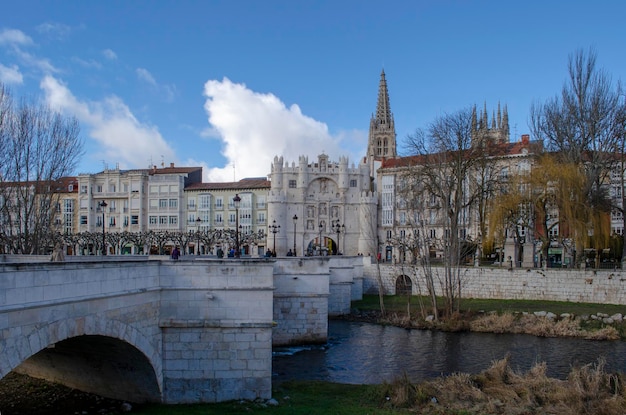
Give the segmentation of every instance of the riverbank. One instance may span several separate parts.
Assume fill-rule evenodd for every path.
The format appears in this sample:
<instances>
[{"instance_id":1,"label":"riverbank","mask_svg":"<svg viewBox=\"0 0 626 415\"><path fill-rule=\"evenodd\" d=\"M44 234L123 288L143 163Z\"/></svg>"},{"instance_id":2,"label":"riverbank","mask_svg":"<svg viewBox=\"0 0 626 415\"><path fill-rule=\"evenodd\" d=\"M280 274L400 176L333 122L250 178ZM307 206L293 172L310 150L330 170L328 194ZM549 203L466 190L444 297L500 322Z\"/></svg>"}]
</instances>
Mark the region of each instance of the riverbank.
<instances>
[{"instance_id":1,"label":"riverbank","mask_svg":"<svg viewBox=\"0 0 626 415\"><path fill-rule=\"evenodd\" d=\"M351 314L336 318L354 321L359 321L396 326L405 328L450 331L468 331L498 333L527 334L543 337L573 337L594 340L609 340L626 339L626 321L621 313L626 313L626 306L606 304L579 303L517 300L487 300L465 299L461 301L460 310L448 318L433 315L427 297L384 296L385 313L381 313L379 297L375 295L365 295L362 300L353 302Z\"/></svg>"},{"instance_id":2,"label":"riverbank","mask_svg":"<svg viewBox=\"0 0 626 415\"><path fill-rule=\"evenodd\" d=\"M37 380L37 389L32 389L32 379L27 377L14 378L15 396L14 403L22 402L22 407L10 407L1 391L4 380L0 383L0 410L3 415L27 414L32 415L88 415L97 414L106 415L126 413L141 415L224 415L247 414L272 415L319 415L334 414L351 415L374 414L380 415L407 414L440 415L526 415L571 414L620 415L626 413L626 389L624 375L606 372L603 361L581 367L574 367L564 381L546 377L546 364L539 363L523 374L512 370L506 358L493 363L488 369L476 375L456 374L414 384L405 378L379 385L352 385L313 381L286 382L274 387L272 400L226 402L217 404L124 406L118 401L99 407L80 405L73 399L85 399L79 392L72 392L69 402L55 402L52 398L58 396L63 387ZM31 386L22 390L20 382Z\"/></svg>"}]
</instances>

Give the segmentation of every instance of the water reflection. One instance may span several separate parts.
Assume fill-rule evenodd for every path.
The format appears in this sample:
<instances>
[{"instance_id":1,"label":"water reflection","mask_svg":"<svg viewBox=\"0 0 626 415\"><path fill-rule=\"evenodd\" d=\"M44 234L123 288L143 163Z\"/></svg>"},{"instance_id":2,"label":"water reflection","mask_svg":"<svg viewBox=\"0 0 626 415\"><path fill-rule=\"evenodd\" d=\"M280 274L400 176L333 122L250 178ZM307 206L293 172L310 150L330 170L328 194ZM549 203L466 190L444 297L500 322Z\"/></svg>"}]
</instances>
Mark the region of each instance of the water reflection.
<instances>
[{"instance_id":1,"label":"water reflection","mask_svg":"<svg viewBox=\"0 0 626 415\"><path fill-rule=\"evenodd\" d=\"M512 368L526 371L536 362L547 362L548 376L564 378L573 366L596 362L601 355L607 360L607 371L626 371L626 343L622 341L590 341L577 339L545 338L523 335L475 333L451 333L405 329L371 324L340 321L329 321L329 340L327 345L275 350L273 362L274 382L295 379L311 379L354 384L373 384L391 381L404 373L415 382L457 372L477 373L485 369L494 361L510 355Z\"/></svg>"}]
</instances>

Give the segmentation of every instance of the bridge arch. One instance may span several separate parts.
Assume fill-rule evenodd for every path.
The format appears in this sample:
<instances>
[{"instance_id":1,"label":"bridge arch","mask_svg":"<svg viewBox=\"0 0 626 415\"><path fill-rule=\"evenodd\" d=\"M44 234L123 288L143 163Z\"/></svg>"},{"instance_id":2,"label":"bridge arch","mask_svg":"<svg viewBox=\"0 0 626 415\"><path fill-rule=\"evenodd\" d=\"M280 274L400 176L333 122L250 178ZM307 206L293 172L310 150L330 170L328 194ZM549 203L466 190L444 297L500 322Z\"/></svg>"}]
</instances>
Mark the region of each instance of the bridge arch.
<instances>
[{"instance_id":1,"label":"bridge arch","mask_svg":"<svg viewBox=\"0 0 626 415\"><path fill-rule=\"evenodd\" d=\"M9 363L9 367L0 366L0 379L13 370L17 372L54 381L78 389L111 398L139 402L158 402L162 400L162 392L163 386L161 353L140 330L124 322L94 315L84 317L59 320L43 325L37 325L22 336L14 336L5 345L7 354L14 357ZM59 356L66 356L59 361ZM23 332L28 330L24 327Z\"/></svg>"}]
</instances>

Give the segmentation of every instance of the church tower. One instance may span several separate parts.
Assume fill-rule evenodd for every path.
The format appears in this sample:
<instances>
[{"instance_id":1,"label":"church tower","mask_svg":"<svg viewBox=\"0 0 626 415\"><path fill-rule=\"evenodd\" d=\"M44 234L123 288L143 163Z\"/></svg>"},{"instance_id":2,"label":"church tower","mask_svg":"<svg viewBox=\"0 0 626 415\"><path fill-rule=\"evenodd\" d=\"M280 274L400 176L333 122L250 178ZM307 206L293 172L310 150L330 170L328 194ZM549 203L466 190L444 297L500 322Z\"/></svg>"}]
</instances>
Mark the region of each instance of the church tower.
<instances>
[{"instance_id":1,"label":"church tower","mask_svg":"<svg viewBox=\"0 0 626 415\"><path fill-rule=\"evenodd\" d=\"M509 123L507 106L505 104L503 112L498 102L497 113L492 115L491 125L489 126L487 108L485 102L484 108L478 116L475 104L472 110L472 129L471 134L472 144L484 147L488 147L495 144L500 144L509 143L510 137Z\"/></svg>"},{"instance_id":2,"label":"church tower","mask_svg":"<svg viewBox=\"0 0 626 415\"><path fill-rule=\"evenodd\" d=\"M388 89L384 70L382 70L380 77L376 114L371 115L367 154L368 163L373 167L374 161L380 161L385 158L392 158L396 157L396 136L394 119L390 109Z\"/></svg>"}]
</instances>

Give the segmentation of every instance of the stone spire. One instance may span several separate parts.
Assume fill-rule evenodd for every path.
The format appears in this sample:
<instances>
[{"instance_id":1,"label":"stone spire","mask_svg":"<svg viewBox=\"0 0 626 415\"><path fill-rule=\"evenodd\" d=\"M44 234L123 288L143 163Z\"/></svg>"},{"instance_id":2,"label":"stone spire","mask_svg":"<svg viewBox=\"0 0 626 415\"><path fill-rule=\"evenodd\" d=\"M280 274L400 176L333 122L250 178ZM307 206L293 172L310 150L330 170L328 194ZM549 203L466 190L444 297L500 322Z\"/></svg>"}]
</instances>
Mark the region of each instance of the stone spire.
<instances>
[{"instance_id":1,"label":"stone spire","mask_svg":"<svg viewBox=\"0 0 626 415\"><path fill-rule=\"evenodd\" d=\"M509 125L508 110L506 104L502 110L500 102L498 101L497 112L492 110L492 115L491 122L489 122L486 101L478 118L476 112L477 112L476 105L473 105L471 119L471 138L474 145L487 146L494 144L509 143Z\"/></svg>"},{"instance_id":2,"label":"stone spire","mask_svg":"<svg viewBox=\"0 0 626 415\"><path fill-rule=\"evenodd\" d=\"M396 157L396 136L394 119L390 109L388 89L384 70L382 70L380 77L377 106L376 112L372 117L370 121L370 126L367 155L370 160L381 160L384 158Z\"/></svg>"}]
</instances>

